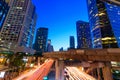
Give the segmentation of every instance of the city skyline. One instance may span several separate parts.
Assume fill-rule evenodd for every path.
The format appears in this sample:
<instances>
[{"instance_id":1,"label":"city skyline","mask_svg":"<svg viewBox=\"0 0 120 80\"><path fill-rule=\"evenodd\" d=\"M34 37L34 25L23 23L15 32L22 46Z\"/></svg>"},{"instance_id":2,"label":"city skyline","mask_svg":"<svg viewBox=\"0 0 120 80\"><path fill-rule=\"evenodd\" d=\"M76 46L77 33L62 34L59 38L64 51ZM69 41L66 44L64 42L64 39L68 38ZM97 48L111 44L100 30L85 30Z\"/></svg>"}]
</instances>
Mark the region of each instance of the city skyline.
<instances>
[{"instance_id":1,"label":"city skyline","mask_svg":"<svg viewBox=\"0 0 120 80\"><path fill-rule=\"evenodd\" d=\"M80 20L87 21L88 21L88 16L87 9L86 0L75 0L77 1L71 0L72 1L66 0L59 0L61 1L51 0L53 1L46 0L42 1L42 0L35 1L37 0L32 0L34 5L36 6L36 10L38 17L37 23L36 27L37 27L36 29L40 27L45 27L49 28L49 32L48 39L51 39L52 43L53 47L54 46L56 52L57 50L58 52L59 48L64 47L64 49L67 49L69 46L69 36L73 35L74 37L75 35L75 47L77 47L76 36L77 38L76 33L77 35L76 30L76 21Z\"/></svg>"},{"instance_id":2,"label":"city skyline","mask_svg":"<svg viewBox=\"0 0 120 80\"><path fill-rule=\"evenodd\" d=\"M47 79L56 80L113 80L119 80L120 78L120 27L119 29L120 21L120 0L32 0L17 0L0 0L0 58L0 80L49 80Z\"/></svg>"}]
</instances>

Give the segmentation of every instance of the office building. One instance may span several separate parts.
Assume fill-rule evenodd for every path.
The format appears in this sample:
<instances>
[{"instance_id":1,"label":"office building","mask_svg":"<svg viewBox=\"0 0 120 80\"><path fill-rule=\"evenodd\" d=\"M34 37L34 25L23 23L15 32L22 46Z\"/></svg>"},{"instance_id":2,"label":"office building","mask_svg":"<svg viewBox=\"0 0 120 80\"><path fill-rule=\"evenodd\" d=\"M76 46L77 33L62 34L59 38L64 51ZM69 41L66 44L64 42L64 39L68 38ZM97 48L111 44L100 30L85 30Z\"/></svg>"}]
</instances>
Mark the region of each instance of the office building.
<instances>
[{"instance_id":1,"label":"office building","mask_svg":"<svg viewBox=\"0 0 120 80\"><path fill-rule=\"evenodd\" d=\"M70 49L75 49L75 41L74 36L70 36L70 44L69 42L70 46Z\"/></svg>"},{"instance_id":2,"label":"office building","mask_svg":"<svg viewBox=\"0 0 120 80\"><path fill-rule=\"evenodd\" d=\"M64 51L62 46L59 50L60 51Z\"/></svg>"},{"instance_id":3,"label":"office building","mask_svg":"<svg viewBox=\"0 0 120 80\"><path fill-rule=\"evenodd\" d=\"M88 0L88 11L91 30L92 34L92 38L93 48L115 48L120 47L120 31L119 27L120 23L120 19L117 17L120 17L120 6L110 3L103 2L102 0Z\"/></svg>"},{"instance_id":4,"label":"office building","mask_svg":"<svg viewBox=\"0 0 120 80\"><path fill-rule=\"evenodd\" d=\"M10 5L9 4L10 8L8 12L8 14L3 25L2 30L1 28L1 33L0 38L1 36L2 41L4 41L4 44L3 45L10 48L10 50L12 50L16 52L21 50L21 51L25 52L23 51L30 51L31 48L32 50L32 45L34 34L36 21L37 17L35 13L35 7L32 3L31 0L11 0Z\"/></svg>"},{"instance_id":5,"label":"office building","mask_svg":"<svg viewBox=\"0 0 120 80\"><path fill-rule=\"evenodd\" d=\"M47 46L47 50L45 51L49 52L53 52L54 50L53 45L51 45L51 41L52 40L48 39Z\"/></svg>"},{"instance_id":6,"label":"office building","mask_svg":"<svg viewBox=\"0 0 120 80\"><path fill-rule=\"evenodd\" d=\"M35 41L34 48L36 51L37 52L41 54L43 53L41 52L45 52L47 48L47 44L48 32L48 28L45 28L41 27L43 28L38 28L36 33L36 37Z\"/></svg>"},{"instance_id":7,"label":"office building","mask_svg":"<svg viewBox=\"0 0 120 80\"><path fill-rule=\"evenodd\" d=\"M119 28L120 24L120 17L119 19L120 15L120 4L119 6L114 4L105 3L107 11L108 16L112 27L112 31L114 32L114 35L116 39L118 47L120 47L120 26Z\"/></svg>"},{"instance_id":8,"label":"office building","mask_svg":"<svg viewBox=\"0 0 120 80\"><path fill-rule=\"evenodd\" d=\"M92 48L91 37L90 31L90 27L88 22L81 21L77 21L76 23L77 35L77 48Z\"/></svg>"},{"instance_id":9,"label":"office building","mask_svg":"<svg viewBox=\"0 0 120 80\"><path fill-rule=\"evenodd\" d=\"M0 31L2 27L5 19L7 15L9 8L8 4L4 1L6 0L0 0Z\"/></svg>"}]
</instances>

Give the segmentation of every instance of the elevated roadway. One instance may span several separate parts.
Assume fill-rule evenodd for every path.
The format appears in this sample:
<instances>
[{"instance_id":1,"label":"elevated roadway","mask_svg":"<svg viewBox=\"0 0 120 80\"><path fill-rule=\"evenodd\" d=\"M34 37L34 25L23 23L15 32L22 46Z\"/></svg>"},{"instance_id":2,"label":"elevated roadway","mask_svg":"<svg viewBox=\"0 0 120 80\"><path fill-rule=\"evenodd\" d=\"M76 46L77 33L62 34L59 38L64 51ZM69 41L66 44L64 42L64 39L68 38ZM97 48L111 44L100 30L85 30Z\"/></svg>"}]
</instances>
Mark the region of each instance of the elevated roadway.
<instances>
[{"instance_id":1,"label":"elevated roadway","mask_svg":"<svg viewBox=\"0 0 120 80\"><path fill-rule=\"evenodd\" d=\"M78 49L79 50L71 50L60 52L54 52L44 53L43 56L47 58L50 58L62 60L67 60L71 59L72 60L87 61L118 61L119 63L120 59L120 48L112 48L110 49L91 49L87 50L89 49L84 50L86 49L82 50Z\"/></svg>"},{"instance_id":2,"label":"elevated roadway","mask_svg":"<svg viewBox=\"0 0 120 80\"><path fill-rule=\"evenodd\" d=\"M55 62L56 67L55 65L56 71L56 80L63 80L64 78L63 71L64 73L64 66L66 65L66 61L76 61L81 62L77 65L80 65L84 67L95 68L99 70L97 71L98 73L99 74L100 71L99 71L101 67L102 69L104 80L113 80L112 78L111 67L112 69L110 62L113 61L120 62L120 48L110 48L108 49L75 49L66 51L58 52L53 52L43 53L43 56L46 58L50 58L54 59L56 63ZM100 75L98 75L98 77L99 79ZM74 65L74 62L73 63Z\"/></svg>"}]
</instances>

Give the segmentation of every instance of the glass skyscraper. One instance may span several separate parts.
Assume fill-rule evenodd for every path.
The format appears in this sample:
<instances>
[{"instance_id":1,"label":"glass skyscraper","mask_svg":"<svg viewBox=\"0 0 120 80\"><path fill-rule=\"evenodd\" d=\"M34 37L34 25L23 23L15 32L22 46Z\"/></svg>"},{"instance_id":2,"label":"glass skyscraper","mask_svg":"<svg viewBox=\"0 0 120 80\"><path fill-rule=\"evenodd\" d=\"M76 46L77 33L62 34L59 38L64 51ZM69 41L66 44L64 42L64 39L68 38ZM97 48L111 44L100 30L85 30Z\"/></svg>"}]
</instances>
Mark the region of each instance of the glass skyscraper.
<instances>
[{"instance_id":1,"label":"glass skyscraper","mask_svg":"<svg viewBox=\"0 0 120 80\"><path fill-rule=\"evenodd\" d=\"M70 36L70 49L75 49L75 41L74 36Z\"/></svg>"},{"instance_id":2,"label":"glass skyscraper","mask_svg":"<svg viewBox=\"0 0 120 80\"><path fill-rule=\"evenodd\" d=\"M120 19L119 19L115 17L119 17L120 16L119 11L120 9L118 5L115 5L111 3L111 4L104 2L100 0L88 0L88 10L90 26L92 35L92 40L93 48L115 48L120 47L120 36L119 38L120 34L120 30L119 28L120 22L119 24L120 20Z\"/></svg>"},{"instance_id":3,"label":"glass skyscraper","mask_svg":"<svg viewBox=\"0 0 120 80\"><path fill-rule=\"evenodd\" d=\"M120 5L118 6L119 5L105 3L107 11L110 21L113 31L117 41L118 47L120 47Z\"/></svg>"},{"instance_id":4,"label":"glass skyscraper","mask_svg":"<svg viewBox=\"0 0 120 80\"><path fill-rule=\"evenodd\" d=\"M77 21L76 23L77 33L77 48L92 48L91 40L90 27L88 22L81 21Z\"/></svg>"},{"instance_id":5,"label":"glass skyscraper","mask_svg":"<svg viewBox=\"0 0 120 80\"><path fill-rule=\"evenodd\" d=\"M6 0L0 0L0 31L2 27L5 19L7 15L9 8L8 4L4 1Z\"/></svg>"},{"instance_id":6,"label":"glass skyscraper","mask_svg":"<svg viewBox=\"0 0 120 80\"><path fill-rule=\"evenodd\" d=\"M47 45L48 32L48 28L41 28L43 27L37 29L36 37L35 41L34 48L35 49L37 53L41 54L41 53L46 51Z\"/></svg>"}]
</instances>

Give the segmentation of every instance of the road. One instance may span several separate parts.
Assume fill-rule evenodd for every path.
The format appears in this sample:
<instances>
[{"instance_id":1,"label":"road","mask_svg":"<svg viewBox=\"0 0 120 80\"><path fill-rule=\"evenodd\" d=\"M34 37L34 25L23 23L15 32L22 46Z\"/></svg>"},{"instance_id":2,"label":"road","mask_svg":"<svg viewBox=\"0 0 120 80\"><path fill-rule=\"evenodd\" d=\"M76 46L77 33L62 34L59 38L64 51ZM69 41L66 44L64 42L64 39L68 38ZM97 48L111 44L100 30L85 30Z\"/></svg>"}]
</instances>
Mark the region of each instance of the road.
<instances>
[{"instance_id":1,"label":"road","mask_svg":"<svg viewBox=\"0 0 120 80\"><path fill-rule=\"evenodd\" d=\"M66 80L97 80L96 79L82 71L81 71L76 67L66 67L65 72L66 70L68 77L69 75L69 79L67 77Z\"/></svg>"}]
</instances>

